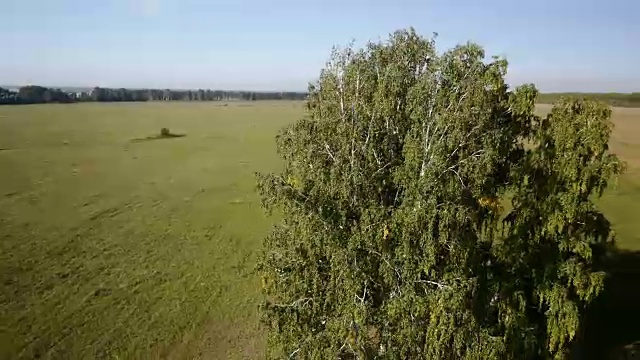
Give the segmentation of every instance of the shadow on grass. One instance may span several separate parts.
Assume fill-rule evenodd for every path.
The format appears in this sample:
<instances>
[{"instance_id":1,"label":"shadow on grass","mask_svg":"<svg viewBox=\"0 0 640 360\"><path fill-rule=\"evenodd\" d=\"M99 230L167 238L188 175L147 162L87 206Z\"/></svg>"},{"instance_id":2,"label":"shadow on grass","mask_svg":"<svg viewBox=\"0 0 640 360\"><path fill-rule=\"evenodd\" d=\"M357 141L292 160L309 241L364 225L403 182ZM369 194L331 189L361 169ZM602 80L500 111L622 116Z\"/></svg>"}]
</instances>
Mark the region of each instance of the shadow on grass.
<instances>
[{"instance_id":1,"label":"shadow on grass","mask_svg":"<svg viewBox=\"0 0 640 360\"><path fill-rule=\"evenodd\" d=\"M608 261L607 267L608 275L604 291L586 313L585 325L581 344L578 345L577 352L573 358L578 359L640 359L640 251L619 251Z\"/></svg>"},{"instance_id":2,"label":"shadow on grass","mask_svg":"<svg viewBox=\"0 0 640 360\"><path fill-rule=\"evenodd\" d=\"M134 142L138 142L155 140L168 139L172 139L184 137L187 135L185 134L175 134L172 133L168 134L162 134L141 138L132 139L131 141Z\"/></svg>"}]
</instances>

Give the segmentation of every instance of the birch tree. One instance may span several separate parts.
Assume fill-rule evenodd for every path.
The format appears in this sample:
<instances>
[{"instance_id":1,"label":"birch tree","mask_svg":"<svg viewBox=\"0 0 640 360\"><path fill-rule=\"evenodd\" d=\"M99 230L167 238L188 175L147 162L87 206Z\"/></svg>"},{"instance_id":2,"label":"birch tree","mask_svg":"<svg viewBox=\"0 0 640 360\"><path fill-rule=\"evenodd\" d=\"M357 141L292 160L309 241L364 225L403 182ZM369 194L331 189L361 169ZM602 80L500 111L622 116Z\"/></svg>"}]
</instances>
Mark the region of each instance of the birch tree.
<instances>
[{"instance_id":1,"label":"birch tree","mask_svg":"<svg viewBox=\"0 0 640 360\"><path fill-rule=\"evenodd\" d=\"M482 47L468 42L439 54L433 38L425 38L410 29L394 32L387 41L368 44L364 49L336 48L317 81L310 86L305 117L281 130L277 137L277 151L283 162L282 172L259 175L258 187L266 210L278 212L279 221L265 241L259 266L265 299L261 312L269 333L269 356L296 358L483 359L564 357L580 323L580 312L601 291L603 274L596 266L610 240L610 226L591 201L621 169L621 163L606 150L611 127L608 108L593 102L562 100L544 120L533 113L537 92L531 84L511 90L505 83L507 61L496 57L487 62Z\"/></svg>"}]
</instances>

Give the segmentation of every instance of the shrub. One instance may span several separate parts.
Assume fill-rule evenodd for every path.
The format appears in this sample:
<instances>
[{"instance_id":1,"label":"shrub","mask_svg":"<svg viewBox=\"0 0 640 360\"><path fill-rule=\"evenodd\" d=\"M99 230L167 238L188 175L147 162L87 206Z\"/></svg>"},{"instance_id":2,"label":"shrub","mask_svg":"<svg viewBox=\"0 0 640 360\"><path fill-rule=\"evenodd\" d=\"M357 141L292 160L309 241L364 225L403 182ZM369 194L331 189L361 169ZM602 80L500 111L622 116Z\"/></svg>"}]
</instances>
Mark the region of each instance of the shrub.
<instances>
[{"instance_id":1,"label":"shrub","mask_svg":"<svg viewBox=\"0 0 640 360\"><path fill-rule=\"evenodd\" d=\"M169 129L167 128L162 128L160 132L160 135L164 137L171 136L171 133Z\"/></svg>"},{"instance_id":2,"label":"shrub","mask_svg":"<svg viewBox=\"0 0 640 360\"><path fill-rule=\"evenodd\" d=\"M306 117L283 129L277 137L277 150L285 165L280 173L259 175L258 187L266 210L278 210L283 217L265 240L259 266L265 297L261 312L269 330L270 356L310 358L377 358L482 359L564 357L579 328L581 310L602 290L604 274L597 267L610 241L609 223L593 204L591 195L601 194L611 177L621 172L622 164L607 149L610 110L602 104L583 100L561 99L545 119L533 114L537 91L532 84L509 90L504 81L508 63L501 58L486 62L482 48L469 42L438 55L434 39L424 39L411 29L394 33L387 42L371 43L365 49L337 49L316 83L310 86ZM506 214L501 205L510 202L510 209Z\"/></svg>"}]
</instances>

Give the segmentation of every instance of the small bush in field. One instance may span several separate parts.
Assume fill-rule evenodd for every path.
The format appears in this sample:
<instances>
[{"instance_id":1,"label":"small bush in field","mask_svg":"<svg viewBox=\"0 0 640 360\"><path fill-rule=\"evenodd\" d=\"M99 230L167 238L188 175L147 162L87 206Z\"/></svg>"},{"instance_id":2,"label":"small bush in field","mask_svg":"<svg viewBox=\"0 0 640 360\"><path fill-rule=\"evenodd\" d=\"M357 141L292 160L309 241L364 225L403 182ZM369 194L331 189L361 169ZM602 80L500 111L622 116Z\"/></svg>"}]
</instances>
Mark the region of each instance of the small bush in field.
<instances>
[{"instance_id":1,"label":"small bush in field","mask_svg":"<svg viewBox=\"0 0 640 360\"><path fill-rule=\"evenodd\" d=\"M138 138L130 140L133 142L137 142L150 140L167 139L176 138L180 138L186 136L185 134L179 134L171 133L170 129L168 128L161 128L160 133L159 135L147 136L149 137L143 138Z\"/></svg>"}]
</instances>

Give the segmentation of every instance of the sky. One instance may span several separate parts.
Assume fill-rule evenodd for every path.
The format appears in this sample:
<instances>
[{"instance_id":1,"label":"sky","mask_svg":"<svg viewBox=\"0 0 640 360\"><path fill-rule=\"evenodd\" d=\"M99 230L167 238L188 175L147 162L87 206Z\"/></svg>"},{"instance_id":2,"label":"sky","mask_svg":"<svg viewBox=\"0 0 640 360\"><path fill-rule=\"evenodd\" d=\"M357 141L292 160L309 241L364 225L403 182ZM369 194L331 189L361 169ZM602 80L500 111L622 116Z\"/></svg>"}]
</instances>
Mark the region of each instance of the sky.
<instances>
[{"instance_id":1,"label":"sky","mask_svg":"<svg viewBox=\"0 0 640 360\"><path fill-rule=\"evenodd\" d=\"M437 45L440 51L470 40L482 45L488 55L504 56L509 62L507 80L512 86L534 82L541 91L627 92L640 90L640 1L636 0L476 0L295 0L103 0L99 1L67 0L0 0L0 84L18 85L130 87L147 88L192 88L303 91L309 82L315 80L329 57L333 45L346 45L352 39L358 47L370 40L384 40L395 30L412 27L425 36L438 32Z\"/></svg>"}]
</instances>

